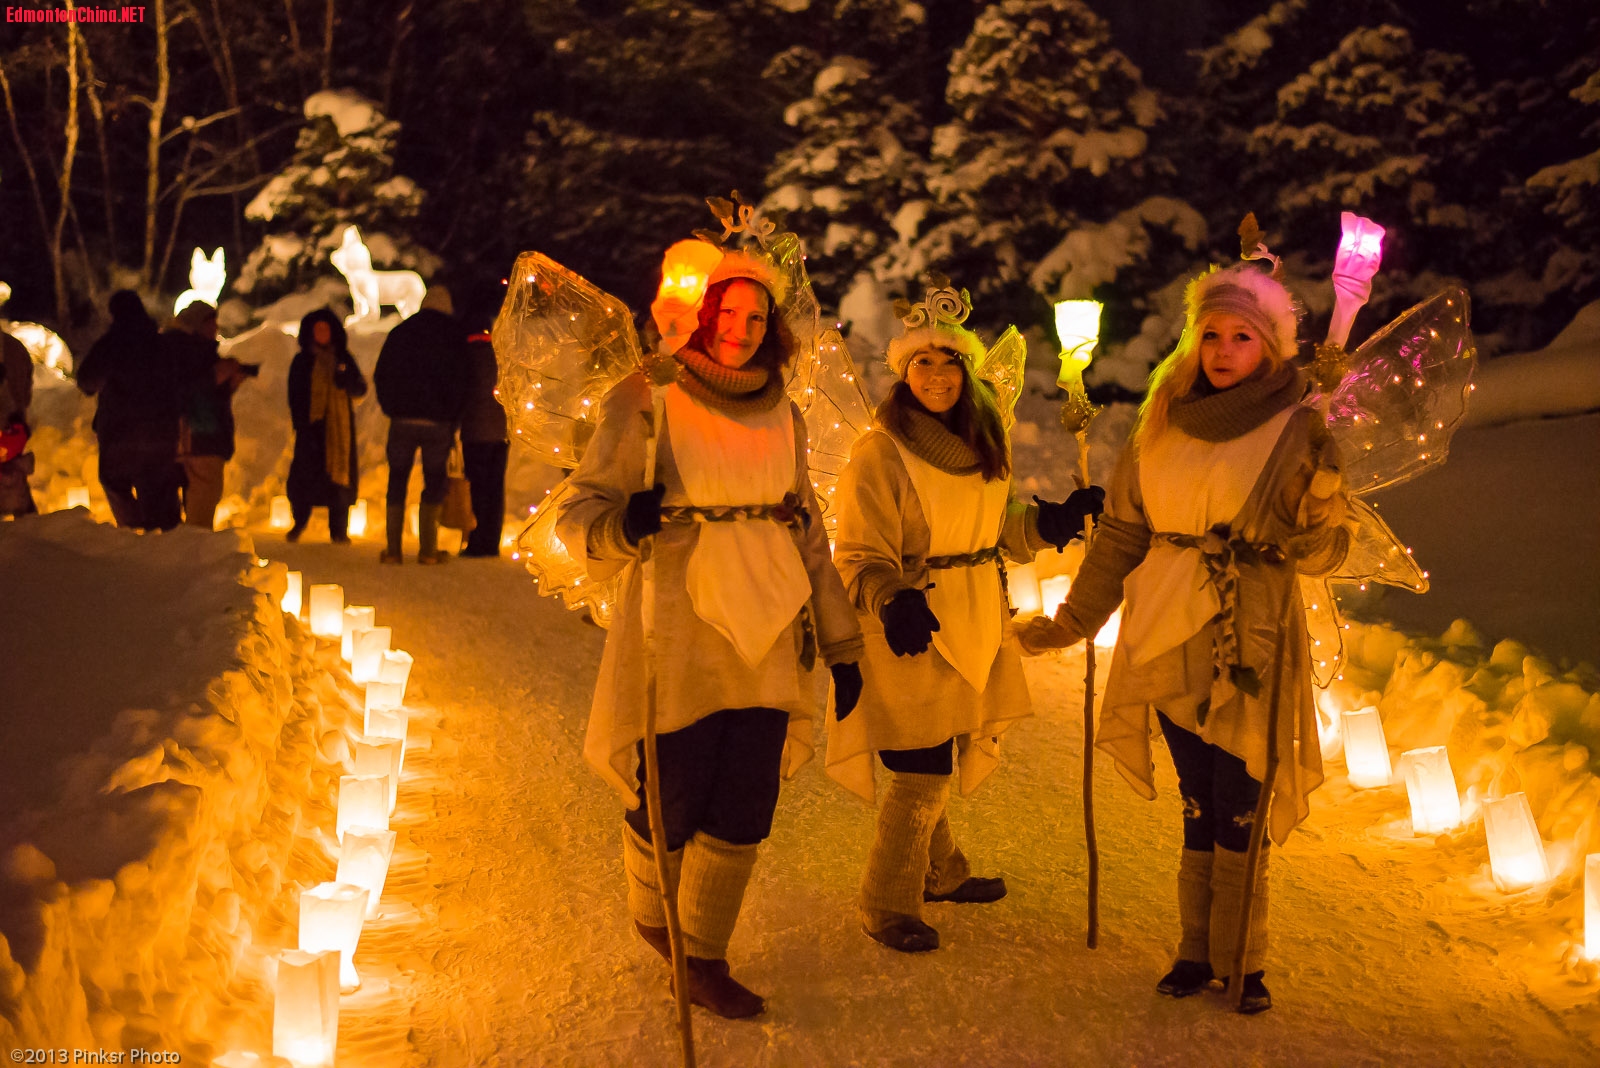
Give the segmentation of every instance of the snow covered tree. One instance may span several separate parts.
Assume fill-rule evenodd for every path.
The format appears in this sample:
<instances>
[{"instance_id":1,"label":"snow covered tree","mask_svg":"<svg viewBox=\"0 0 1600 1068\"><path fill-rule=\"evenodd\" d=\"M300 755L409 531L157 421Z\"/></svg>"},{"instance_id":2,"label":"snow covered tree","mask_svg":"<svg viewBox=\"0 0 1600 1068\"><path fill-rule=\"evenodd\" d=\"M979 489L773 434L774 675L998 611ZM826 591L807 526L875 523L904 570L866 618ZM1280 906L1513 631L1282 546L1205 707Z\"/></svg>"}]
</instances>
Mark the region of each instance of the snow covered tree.
<instances>
[{"instance_id":1,"label":"snow covered tree","mask_svg":"<svg viewBox=\"0 0 1600 1068\"><path fill-rule=\"evenodd\" d=\"M1587 69L1587 75L1569 94L1571 99L1589 107L1589 119L1580 134L1591 150L1575 158L1543 167L1528 178L1526 185L1537 203L1560 223L1561 229L1552 242L1544 280L1571 291L1578 302L1600 296L1600 109L1600 60L1591 55L1579 61L1569 73L1574 79Z\"/></svg>"},{"instance_id":2,"label":"snow covered tree","mask_svg":"<svg viewBox=\"0 0 1600 1068\"><path fill-rule=\"evenodd\" d=\"M896 220L902 238L883 259L883 270L914 290L916 277L931 269L943 271L974 291L980 325L1047 322L1046 299L1088 295L1113 282L1131 302L1147 288L1139 270L1168 246L1194 248L1205 237L1199 215L1175 197L1147 195L1169 168L1147 154L1149 132L1163 115L1158 95L1143 85L1139 70L1111 44L1106 24L1079 0L1003 0L986 7L950 63L945 99L955 118L933 131L926 200L907 203Z\"/></svg>"},{"instance_id":3,"label":"snow covered tree","mask_svg":"<svg viewBox=\"0 0 1600 1068\"><path fill-rule=\"evenodd\" d=\"M232 288L258 305L309 284L318 277L335 273L328 261L328 254L340 244L346 225L358 225L377 269L414 269L427 276L437 268L437 257L413 242L406 232L421 207L423 193L411 179L394 173L393 153L400 124L386 118L372 102L349 90L326 90L313 95L305 101L306 124L300 131L293 159L258 192L245 209L246 218L263 226L267 233L250 255Z\"/></svg>"}]
</instances>

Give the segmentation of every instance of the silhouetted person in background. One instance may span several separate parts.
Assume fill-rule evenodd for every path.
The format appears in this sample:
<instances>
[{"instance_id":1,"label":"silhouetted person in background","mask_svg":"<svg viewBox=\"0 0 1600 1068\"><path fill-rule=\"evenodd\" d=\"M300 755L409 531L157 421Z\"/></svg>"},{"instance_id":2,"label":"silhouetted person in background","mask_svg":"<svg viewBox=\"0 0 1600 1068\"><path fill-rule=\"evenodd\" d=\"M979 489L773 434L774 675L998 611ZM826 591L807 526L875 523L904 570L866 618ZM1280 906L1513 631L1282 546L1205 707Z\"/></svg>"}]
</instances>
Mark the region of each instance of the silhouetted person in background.
<instances>
[{"instance_id":1,"label":"silhouetted person in background","mask_svg":"<svg viewBox=\"0 0 1600 1068\"><path fill-rule=\"evenodd\" d=\"M505 480L509 450L506 414L495 394L498 372L497 362L490 335L483 332L469 334L467 347L468 367L468 389L460 427L465 474L469 482L473 512L477 523L459 554L465 557L498 557L505 509ZM469 325L485 326L492 316L485 316L483 322Z\"/></svg>"},{"instance_id":2,"label":"silhouetted person in background","mask_svg":"<svg viewBox=\"0 0 1600 1068\"><path fill-rule=\"evenodd\" d=\"M303 533L315 507L327 507L331 542L347 544L347 516L359 490L358 450L355 433L354 399L366 395L369 385L347 347L347 335L337 315L325 308L311 312L300 322L299 349L290 366L288 377L289 408L296 437L286 488L295 519L287 540L297 541Z\"/></svg>"},{"instance_id":3,"label":"silhouetted person in background","mask_svg":"<svg viewBox=\"0 0 1600 1068\"><path fill-rule=\"evenodd\" d=\"M219 355L217 345L217 311L212 305L197 300L184 308L161 335L163 346L170 350L185 385L178 454L185 473L184 523L207 530L213 530L215 511L222 498L225 465L235 452L235 425L232 410L232 395L247 378L258 374L259 365L247 365Z\"/></svg>"}]
</instances>

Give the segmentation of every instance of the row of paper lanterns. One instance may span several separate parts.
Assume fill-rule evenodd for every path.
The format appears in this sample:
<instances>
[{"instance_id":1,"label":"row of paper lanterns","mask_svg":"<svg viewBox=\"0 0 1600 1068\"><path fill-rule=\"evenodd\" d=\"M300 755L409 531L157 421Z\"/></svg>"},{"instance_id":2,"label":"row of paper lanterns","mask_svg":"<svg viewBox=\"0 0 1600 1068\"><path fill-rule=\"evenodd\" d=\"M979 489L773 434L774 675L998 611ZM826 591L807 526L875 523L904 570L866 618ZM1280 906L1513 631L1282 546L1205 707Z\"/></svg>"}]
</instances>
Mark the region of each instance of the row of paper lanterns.
<instances>
[{"instance_id":1,"label":"row of paper lanterns","mask_svg":"<svg viewBox=\"0 0 1600 1068\"><path fill-rule=\"evenodd\" d=\"M1551 874L1542 839L1524 791L1483 801L1483 815L1493 881L1502 891L1514 892L1549 881ZM1436 835L1456 829L1464 821L1461 801L1445 745L1409 749L1400 755L1400 769L1410 804L1413 830L1416 835ZM1339 719L1345 762L1351 785L1361 789L1390 786L1395 776L1378 707L1371 706L1340 712ZM1586 856L1584 880L1585 957L1600 961L1600 853Z\"/></svg>"},{"instance_id":2,"label":"row of paper lanterns","mask_svg":"<svg viewBox=\"0 0 1600 1068\"><path fill-rule=\"evenodd\" d=\"M392 628L377 625L373 606L345 605L343 587L332 583L304 586L301 572L290 572L281 607L290 616L304 617L315 639L338 643L352 680L365 686L363 735L352 747L353 774L341 775L335 826L340 849L336 878L301 891L299 902L298 948L277 955L272 1053L300 1068L333 1066L337 1041L340 994L354 991L361 983L353 959L365 921L376 915L397 838L388 823L398 800L398 784L404 765L408 720L403 704L413 658L404 651L390 648ZM264 1063L256 1054L231 1054L239 1065Z\"/></svg>"}]
</instances>

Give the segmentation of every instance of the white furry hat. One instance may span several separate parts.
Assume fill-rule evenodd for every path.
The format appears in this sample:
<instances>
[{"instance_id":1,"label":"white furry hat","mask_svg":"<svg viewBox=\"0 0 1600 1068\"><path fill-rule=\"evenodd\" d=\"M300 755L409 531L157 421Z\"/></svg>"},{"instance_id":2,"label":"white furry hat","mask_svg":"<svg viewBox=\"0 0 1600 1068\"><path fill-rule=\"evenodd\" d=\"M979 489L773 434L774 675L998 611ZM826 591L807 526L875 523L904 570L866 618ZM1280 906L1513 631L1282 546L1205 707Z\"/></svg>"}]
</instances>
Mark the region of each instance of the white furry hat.
<instances>
[{"instance_id":1,"label":"white furry hat","mask_svg":"<svg viewBox=\"0 0 1600 1068\"><path fill-rule=\"evenodd\" d=\"M1265 271L1247 263L1223 268L1213 267L1190 281L1185 290L1186 331L1191 330L1204 318L1212 314L1227 313L1237 315L1255 328L1261 338L1280 358L1289 359L1296 354L1298 317L1295 299L1284 286Z\"/></svg>"},{"instance_id":2,"label":"white furry hat","mask_svg":"<svg viewBox=\"0 0 1600 1068\"><path fill-rule=\"evenodd\" d=\"M738 249L724 249L722 257L710 274L707 283L708 287L722 281L738 278L749 279L763 286L770 295L775 305L782 306L787 296L786 281L770 255Z\"/></svg>"},{"instance_id":3,"label":"white furry hat","mask_svg":"<svg viewBox=\"0 0 1600 1068\"><path fill-rule=\"evenodd\" d=\"M913 306L898 300L894 308L905 324L905 333L889 342L886 355L891 371L903 379L911 357L919 350L931 346L953 350L964 360L970 372L984 359L987 349L975 333L962 325L971 312L970 294L965 290L956 291L946 279L936 279L936 286L927 290L923 301Z\"/></svg>"}]
</instances>

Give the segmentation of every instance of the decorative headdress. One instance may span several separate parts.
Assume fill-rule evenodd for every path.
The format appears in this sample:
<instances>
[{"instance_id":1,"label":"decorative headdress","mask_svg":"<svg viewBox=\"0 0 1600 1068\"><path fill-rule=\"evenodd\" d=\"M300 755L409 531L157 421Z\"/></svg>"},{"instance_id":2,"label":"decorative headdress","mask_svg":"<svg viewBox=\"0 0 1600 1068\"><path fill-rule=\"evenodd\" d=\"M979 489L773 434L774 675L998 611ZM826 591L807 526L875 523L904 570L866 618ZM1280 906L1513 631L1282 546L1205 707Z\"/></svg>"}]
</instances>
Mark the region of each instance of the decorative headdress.
<instances>
[{"instance_id":1,"label":"decorative headdress","mask_svg":"<svg viewBox=\"0 0 1600 1068\"><path fill-rule=\"evenodd\" d=\"M1239 229L1242 260L1264 260L1274 264L1270 274L1247 263L1226 267L1213 267L1190 281L1185 290L1186 329L1192 329L1203 317L1218 313L1234 314L1251 325L1262 339L1283 359L1292 358L1296 351L1299 313L1295 299L1281 281L1281 259L1270 252L1261 239L1262 235L1252 212L1246 216Z\"/></svg>"},{"instance_id":2,"label":"decorative headdress","mask_svg":"<svg viewBox=\"0 0 1600 1068\"><path fill-rule=\"evenodd\" d=\"M930 276L932 285L926 289L923 301L912 305L902 300L895 302L894 309L905 325L905 333L889 342L887 349L887 362L897 376L903 377L911 356L924 347L933 346L948 349L958 354L972 371L985 360L987 349L976 334L963 326L972 309L970 294L964 289L956 290L945 276Z\"/></svg>"},{"instance_id":3,"label":"decorative headdress","mask_svg":"<svg viewBox=\"0 0 1600 1068\"><path fill-rule=\"evenodd\" d=\"M710 284L743 277L762 285L773 298L776 313L786 314L795 286L790 284L794 270L785 270L785 261L797 259L786 252L785 234L775 237L776 226L733 192L733 199L708 198L707 203L724 227L721 234L708 230L696 230L695 237L674 243L664 254L660 284L650 309L662 336L662 351L667 354L676 353L698 326L698 317ZM724 240L744 234L754 238L754 248L725 247Z\"/></svg>"},{"instance_id":4,"label":"decorative headdress","mask_svg":"<svg viewBox=\"0 0 1600 1068\"><path fill-rule=\"evenodd\" d=\"M696 237L717 247L722 251L722 257L710 274L708 285L735 278L746 278L757 282L766 288L776 303L782 304L787 297L788 284L771 252L777 233L776 224L752 205L745 203L738 192L734 190L731 200L722 198L707 198L706 202L723 227L720 234L710 230L695 230ZM740 235L745 235L754 242L754 247L741 248L729 242Z\"/></svg>"}]
</instances>

